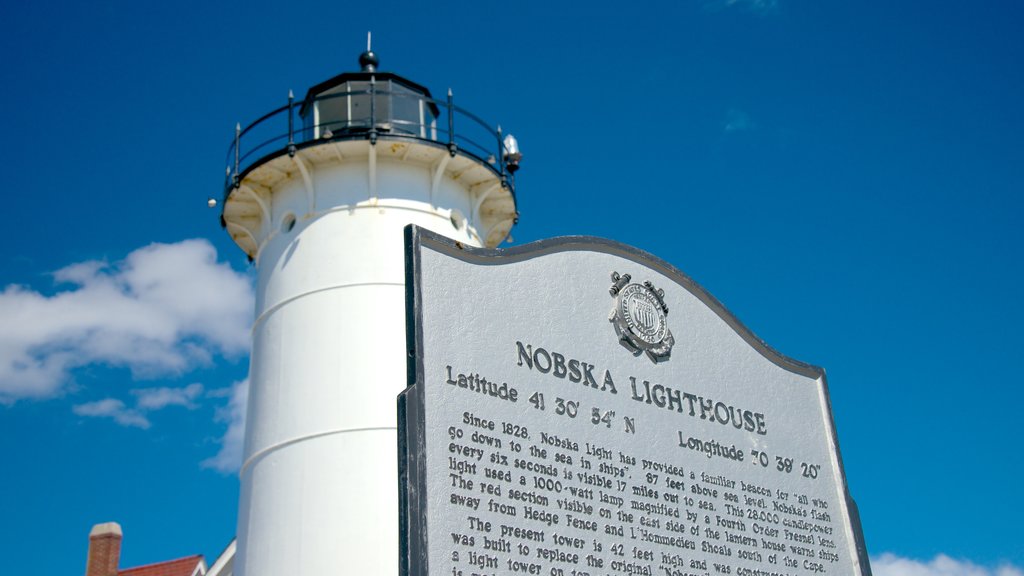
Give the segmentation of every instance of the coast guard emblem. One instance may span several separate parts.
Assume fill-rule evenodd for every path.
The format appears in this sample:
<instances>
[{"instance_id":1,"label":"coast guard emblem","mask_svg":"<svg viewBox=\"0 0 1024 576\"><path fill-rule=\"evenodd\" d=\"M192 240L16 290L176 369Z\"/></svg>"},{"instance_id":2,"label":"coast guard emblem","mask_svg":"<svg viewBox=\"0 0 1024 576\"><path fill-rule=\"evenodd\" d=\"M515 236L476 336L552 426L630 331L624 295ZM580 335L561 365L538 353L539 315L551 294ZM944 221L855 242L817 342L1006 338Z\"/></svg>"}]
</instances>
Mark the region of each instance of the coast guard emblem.
<instances>
[{"instance_id":1,"label":"coast guard emblem","mask_svg":"<svg viewBox=\"0 0 1024 576\"><path fill-rule=\"evenodd\" d=\"M616 297L615 305L609 317L621 344L637 356L644 352L655 364L668 360L675 341L667 324L668 308L664 301L664 290L656 289L651 282L646 281L642 284L630 283L631 275L613 272L611 278L613 283L609 291L612 296Z\"/></svg>"}]
</instances>

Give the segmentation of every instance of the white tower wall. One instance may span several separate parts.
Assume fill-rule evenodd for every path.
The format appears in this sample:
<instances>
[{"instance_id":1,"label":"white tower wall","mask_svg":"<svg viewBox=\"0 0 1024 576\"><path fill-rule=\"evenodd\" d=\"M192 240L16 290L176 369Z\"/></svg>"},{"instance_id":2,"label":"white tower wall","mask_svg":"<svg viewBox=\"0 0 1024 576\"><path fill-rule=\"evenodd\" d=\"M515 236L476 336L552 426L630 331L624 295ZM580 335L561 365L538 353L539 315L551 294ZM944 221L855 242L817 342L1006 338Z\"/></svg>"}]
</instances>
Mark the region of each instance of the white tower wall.
<instances>
[{"instance_id":1,"label":"white tower wall","mask_svg":"<svg viewBox=\"0 0 1024 576\"><path fill-rule=\"evenodd\" d=\"M514 202L494 171L474 158L450 154L442 145L381 140L373 147L365 140L325 143L301 150L292 158L282 154L249 172L228 198L224 211L225 227L254 260L258 269L256 321L254 325L247 427L242 470L236 573L242 576L396 575L398 571L397 395L406 387L404 227L411 222L474 246L493 245L505 237L515 218Z\"/></svg>"}]
</instances>

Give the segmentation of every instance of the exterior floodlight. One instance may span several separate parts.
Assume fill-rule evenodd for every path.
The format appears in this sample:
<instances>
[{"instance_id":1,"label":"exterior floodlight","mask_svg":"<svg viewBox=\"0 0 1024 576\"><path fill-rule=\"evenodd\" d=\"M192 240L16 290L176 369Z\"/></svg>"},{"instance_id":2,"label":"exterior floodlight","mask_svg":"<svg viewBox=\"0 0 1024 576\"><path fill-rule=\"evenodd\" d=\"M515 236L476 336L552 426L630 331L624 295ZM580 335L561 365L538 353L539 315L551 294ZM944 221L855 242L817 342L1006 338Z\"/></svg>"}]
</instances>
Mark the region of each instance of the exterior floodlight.
<instances>
[{"instance_id":1,"label":"exterior floodlight","mask_svg":"<svg viewBox=\"0 0 1024 576\"><path fill-rule=\"evenodd\" d=\"M514 173L519 169L519 163L522 157L516 138L509 133L504 139L503 143L505 151L505 158L509 172Z\"/></svg>"}]
</instances>

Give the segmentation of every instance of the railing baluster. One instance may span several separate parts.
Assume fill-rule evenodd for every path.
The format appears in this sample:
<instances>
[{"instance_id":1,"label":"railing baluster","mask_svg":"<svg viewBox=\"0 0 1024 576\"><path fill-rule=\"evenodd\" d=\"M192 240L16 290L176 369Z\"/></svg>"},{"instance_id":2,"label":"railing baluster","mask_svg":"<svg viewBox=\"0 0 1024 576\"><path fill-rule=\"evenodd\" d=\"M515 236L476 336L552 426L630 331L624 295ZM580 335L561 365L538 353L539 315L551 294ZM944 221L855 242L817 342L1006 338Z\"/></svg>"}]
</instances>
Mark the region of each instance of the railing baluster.
<instances>
[{"instance_id":1,"label":"railing baluster","mask_svg":"<svg viewBox=\"0 0 1024 576\"><path fill-rule=\"evenodd\" d=\"M294 95L292 90L289 90L288 97L288 156L293 158L296 153L296 147L294 143L294 125L293 113Z\"/></svg>"},{"instance_id":2,"label":"railing baluster","mask_svg":"<svg viewBox=\"0 0 1024 576\"><path fill-rule=\"evenodd\" d=\"M236 123L234 151L234 169L233 184L236 189L240 187L239 170L239 151L241 131L240 123Z\"/></svg>"},{"instance_id":3,"label":"railing baluster","mask_svg":"<svg viewBox=\"0 0 1024 576\"><path fill-rule=\"evenodd\" d=\"M370 83L370 125L369 138L371 145L375 145L377 140L377 136L375 112L375 102L376 98L375 81L375 76L371 76Z\"/></svg>"},{"instance_id":4,"label":"railing baluster","mask_svg":"<svg viewBox=\"0 0 1024 576\"><path fill-rule=\"evenodd\" d=\"M505 165L505 159L504 146L502 136L502 130L500 125L497 126L496 134L498 147L497 148L498 158L502 187L507 187L508 183Z\"/></svg>"},{"instance_id":5,"label":"railing baluster","mask_svg":"<svg viewBox=\"0 0 1024 576\"><path fill-rule=\"evenodd\" d=\"M454 123L453 93L450 87L447 94L448 124L448 148L449 152L452 157L456 156L457 146L455 142Z\"/></svg>"}]
</instances>

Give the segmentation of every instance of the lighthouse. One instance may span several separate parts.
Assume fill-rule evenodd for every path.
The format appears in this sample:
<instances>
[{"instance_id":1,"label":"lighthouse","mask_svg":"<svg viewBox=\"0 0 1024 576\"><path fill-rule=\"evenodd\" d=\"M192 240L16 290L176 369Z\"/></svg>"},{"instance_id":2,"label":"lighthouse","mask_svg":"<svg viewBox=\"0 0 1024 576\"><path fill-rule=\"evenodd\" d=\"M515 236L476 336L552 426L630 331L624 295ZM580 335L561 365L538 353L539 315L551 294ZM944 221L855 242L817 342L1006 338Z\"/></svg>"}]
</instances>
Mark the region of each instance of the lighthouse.
<instances>
[{"instance_id":1,"label":"lighthouse","mask_svg":"<svg viewBox=\"0 0 1024 576\"><path fill-rule=\"evenodd\" d=\"M287 102L249 125L237 127L229 151L220 222L257 269L256 313L253 329L246 435L242 467L235 574L242 576L394 575L398 573L399 533L396 396L406 387L404 227L413 223L470 246L496 247L506 239L517 218L514 175L520 158L516 140L454 103L452 91L436 99L427 88L403 76L379 70L379 60L369 47L359 58L359 71L340 74L310 88L301 100L289 93Z\"/></svg>"}]
</instances>

